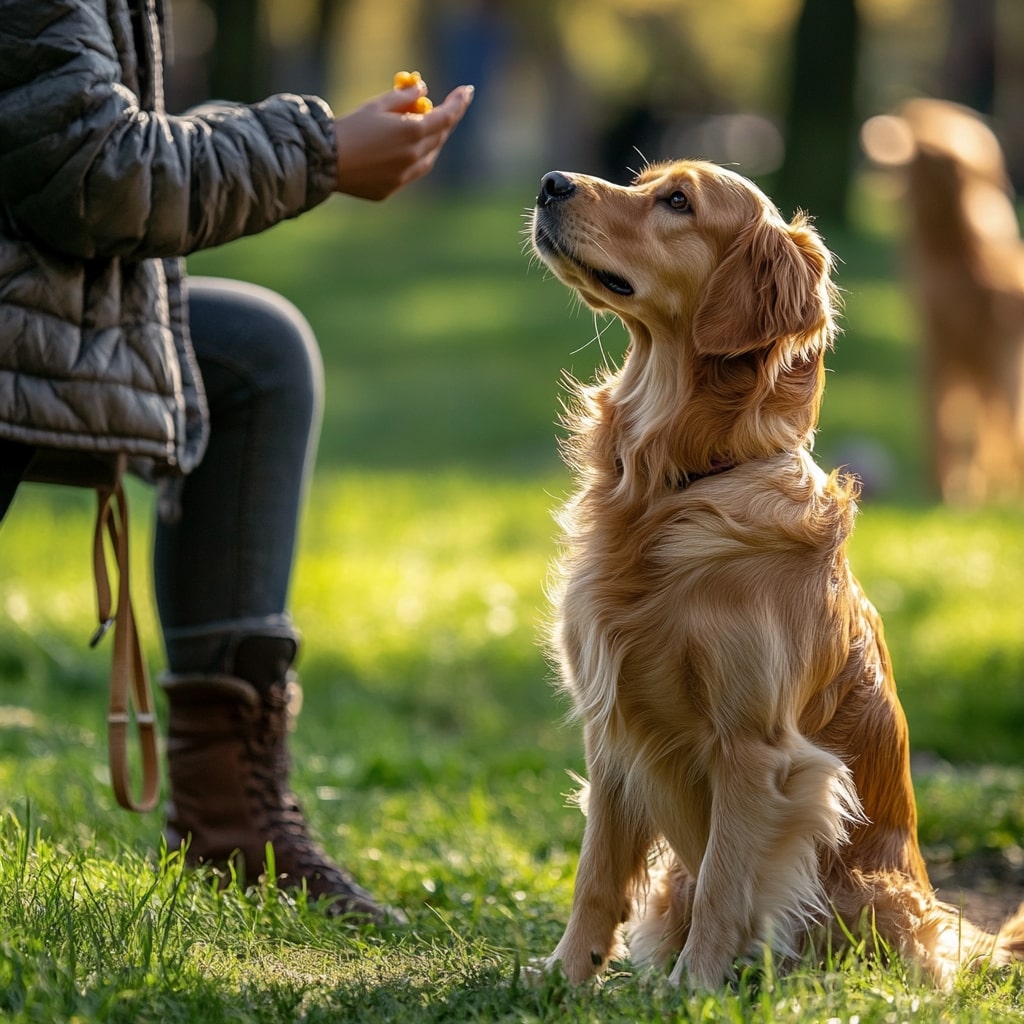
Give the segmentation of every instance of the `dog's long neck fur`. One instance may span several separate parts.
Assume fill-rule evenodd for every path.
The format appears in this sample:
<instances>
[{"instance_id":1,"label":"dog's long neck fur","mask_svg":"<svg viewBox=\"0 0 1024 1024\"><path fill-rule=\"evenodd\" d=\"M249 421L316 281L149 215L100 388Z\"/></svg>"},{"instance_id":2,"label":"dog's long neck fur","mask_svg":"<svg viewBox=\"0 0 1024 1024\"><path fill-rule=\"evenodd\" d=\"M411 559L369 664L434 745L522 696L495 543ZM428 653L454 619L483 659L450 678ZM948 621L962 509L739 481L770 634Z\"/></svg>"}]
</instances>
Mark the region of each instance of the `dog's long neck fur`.
<instances>
[{"instance_id":1,"label":"dog's long neck fur","mask_svg":"<svg viewBox=\"0 0 1024 1024\"><path fill-rule=\"evenodd\" d=\"M570 436L565 446L566 461L591 484L626 501L644 503L657 494L720 469L811 446L824 382L823 354L829 340L823 334L814 345L803 344L799 356L790 356L783 340L772 347L736 356L702 356L695 353L688 337L692 324L683 321L654 330L635 320L626 324L631 340L623 366L589 385L576 384L575 400L564 420Z\"/></svg>"}]
</instances>

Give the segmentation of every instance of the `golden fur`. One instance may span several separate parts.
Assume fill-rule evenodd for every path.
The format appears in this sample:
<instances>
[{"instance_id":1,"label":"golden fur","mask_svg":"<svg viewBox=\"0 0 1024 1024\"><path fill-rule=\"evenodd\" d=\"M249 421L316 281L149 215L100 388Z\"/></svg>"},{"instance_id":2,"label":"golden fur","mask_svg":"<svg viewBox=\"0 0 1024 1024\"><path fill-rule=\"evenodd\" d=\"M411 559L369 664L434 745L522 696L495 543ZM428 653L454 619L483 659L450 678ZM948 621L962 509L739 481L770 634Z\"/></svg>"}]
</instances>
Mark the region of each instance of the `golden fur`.
<instances>
[{"instance_id":1,"label":"golden fur","mask_svg":"<svg viewBox=\"0 0 1024 1024\"><path fill-rule=\"evenodd\" d=\"M625 364L579 392L568 422L567 457L580 486L562 514L565 548L556 573L554 648L583 728L589 781L582 799L587 817L570 922L546 964L580 983L620 954L623 923L633 961L670 965L673 982L712 987L729 977L735 959L755 955L766 944L781 955L799 955L828 933L836 914L853 933L869 918L883 939L944 983L961 963L983 955L1003 964L1024 951L1024 916L1019 915L996 936L986 935L934 898L918 847L905 718L897 698L881 622L846 565L846 543L855 513L854 484L818 468L809 454L824 380L823 357L834 333L830 254L804 217L785 224L773 205L746 179L706 162L680 162L647 168L629 188L579 174L547 174L531 224L534 249L555 274L594 308L618 315L631 335Z\"/></svg>"}]
</instances>

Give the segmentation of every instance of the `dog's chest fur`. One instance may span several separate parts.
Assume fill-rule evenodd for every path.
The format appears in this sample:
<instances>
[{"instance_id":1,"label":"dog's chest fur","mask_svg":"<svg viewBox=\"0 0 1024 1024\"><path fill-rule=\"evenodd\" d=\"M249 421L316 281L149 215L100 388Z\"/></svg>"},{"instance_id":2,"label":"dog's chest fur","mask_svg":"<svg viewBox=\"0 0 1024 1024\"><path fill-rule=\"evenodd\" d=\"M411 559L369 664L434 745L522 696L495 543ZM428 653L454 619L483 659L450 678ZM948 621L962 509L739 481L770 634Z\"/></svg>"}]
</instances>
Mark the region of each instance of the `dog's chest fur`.
<instances>
[{"instance_id":1,"label":"dog's chest fur","mask_svg":"<svg viewBox=\"0 0 1024 1024\"><path fill-rule=\"evenodd\" d=\"M624 521L598 486L584 487L562 516L569 542L562 564L555 637L566 687L587 730L588 754L599 753L638 793L689 792L696 805L706 804L703 780L712 753L725 738L749 734L769 737L790 726L781 709L805 706L830 682L808 666L840 668L844 651L802 650L792 637L813 637L825 647L846 633L834 620L837 589L845 585L846 571L842 548L849 525L847 506L830 491L829 481L804 451L741 466L666 494L632 521ZM793 619L820 621L817 630L787 628ZM670 763L675 774L668 787L657 776Z\"/></svg>"}]
</instances>

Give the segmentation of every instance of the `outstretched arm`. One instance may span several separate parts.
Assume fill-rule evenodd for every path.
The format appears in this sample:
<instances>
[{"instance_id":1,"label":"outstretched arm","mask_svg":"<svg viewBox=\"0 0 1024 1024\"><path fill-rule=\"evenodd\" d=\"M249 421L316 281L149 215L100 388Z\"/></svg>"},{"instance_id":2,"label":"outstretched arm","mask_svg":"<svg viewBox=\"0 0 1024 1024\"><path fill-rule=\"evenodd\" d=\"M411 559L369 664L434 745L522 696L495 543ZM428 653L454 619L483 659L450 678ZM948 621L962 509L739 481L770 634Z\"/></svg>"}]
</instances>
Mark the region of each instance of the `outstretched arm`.
<instances>
[{"instance_id":1,"label":"outstretched arm","mask_svg":"<svg viewBox=\"0 0 1024 1024\"><path fill-rule=\"evenodd\" d=\"M443 144L471 101L472 88L461 87L428 114L405 114L425 85L387 92L339 119L319 97L279 94L255 104L217 102L200 105L181 117L146 107L125 80L104 0L0 0L0 191L4 215L19 235L76 258L180 256L260 231L313 208L335 191L380 200L431 170Z\"/></svg>"}]
</instances>

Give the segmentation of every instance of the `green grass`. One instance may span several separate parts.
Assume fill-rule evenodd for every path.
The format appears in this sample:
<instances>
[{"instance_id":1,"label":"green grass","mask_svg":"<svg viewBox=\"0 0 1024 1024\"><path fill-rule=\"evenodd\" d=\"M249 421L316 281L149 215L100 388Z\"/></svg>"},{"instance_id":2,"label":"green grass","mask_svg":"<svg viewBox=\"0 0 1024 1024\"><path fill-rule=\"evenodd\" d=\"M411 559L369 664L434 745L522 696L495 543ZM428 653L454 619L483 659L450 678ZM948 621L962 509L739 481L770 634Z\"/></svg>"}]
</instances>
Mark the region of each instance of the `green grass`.
<instances>
[{"instance_id":1,"label":"green grass","mask_svg":"<svg viewBox=\"0 0 1024 1024\"><path fill-rule=\"evenodd\" d=\"M1001 1021L1024 1012L1020 972L965 975L951 994L936 994L896 964L811 964L783 978L764 966L720 994L687 994L620 964L601 989L570 990L556 978L530 985L521 967L554 946L568 913L583 820L565 801L583 757L538 645L546 611L543 584L555 541L550 511L567 492L554 440L562 368L584 375L623 349L621 330L594 321L520 252L524 196L447 199L416 192L379 207L339 201L307 219L192 260L194 271L232 274L274 286L305 309L325 348L329 402L294 585L293 613L305 636L301 667L307 706L294 737L295 782L316 832L372 890L410 912L410 928L384 936L350 929L275 891L219 890L159 851L160 814L132 816L116 809L108 786L104 726L108 648L87 649L94 613L90 576L91 495L26 486L0 534L0 1021L370 1021ZM912 316L896 284L893 248L879 235L830 233L847 299L846 331L833 355L818 452L825 463L868 442L890 465L889 488L865 502L850 553L854 567L883 613L916 749L934 755L918 772L922 842L930 855L947 861L1017 850L1024 827L1022 799L1024 515L1015 508L960 514L931 504L925 494ZM148 584L150 495L133 484L135 587L147 655L158 673L161 655Z\"/></svg>"}]
</instances>

